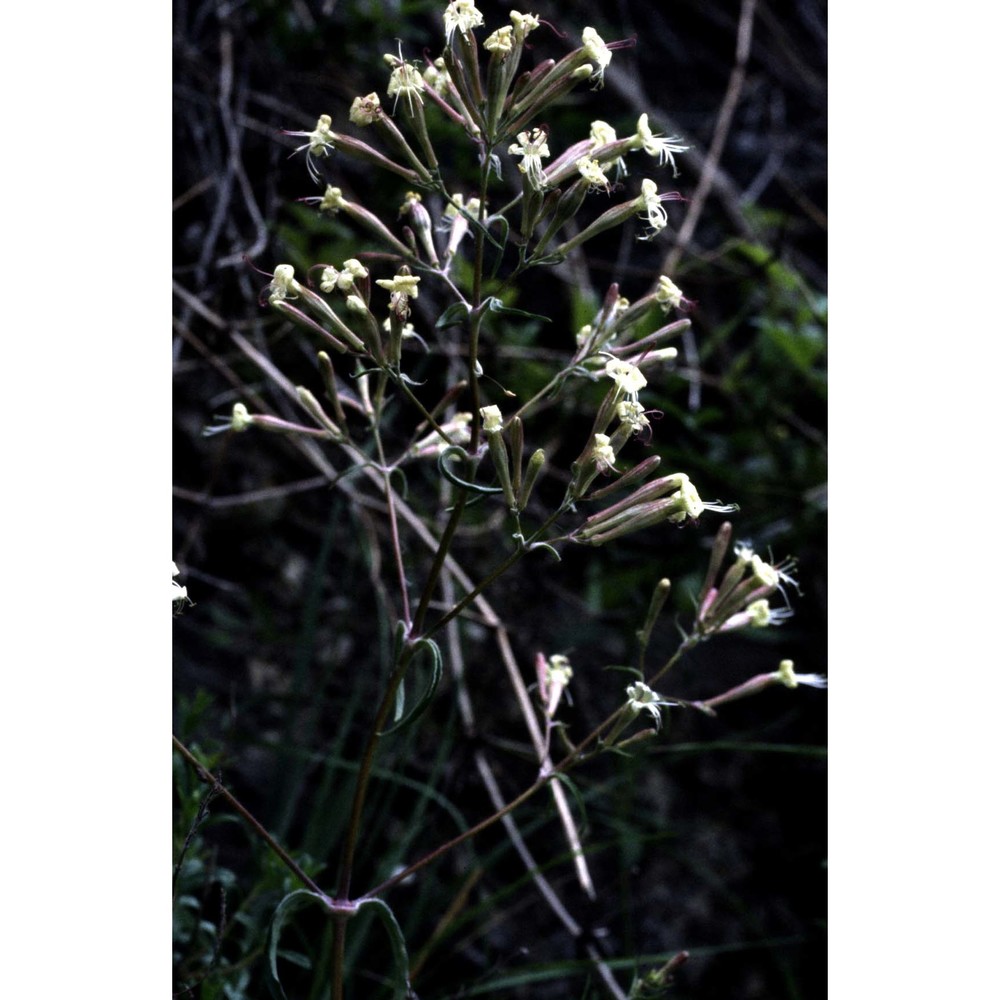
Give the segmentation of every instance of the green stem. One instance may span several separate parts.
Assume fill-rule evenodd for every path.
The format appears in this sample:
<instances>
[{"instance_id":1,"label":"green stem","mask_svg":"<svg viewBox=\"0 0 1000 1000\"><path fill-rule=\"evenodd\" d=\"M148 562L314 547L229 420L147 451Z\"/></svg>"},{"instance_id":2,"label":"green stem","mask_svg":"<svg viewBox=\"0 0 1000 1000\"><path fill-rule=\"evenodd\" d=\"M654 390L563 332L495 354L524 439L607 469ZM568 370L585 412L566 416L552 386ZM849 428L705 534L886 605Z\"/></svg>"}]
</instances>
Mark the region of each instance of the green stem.
<instances>
[{"instance_id":1,"label":"green stem","mask_svg":"<svg viewBox=\"0 0 1000 1000\"><path fill-rule=\"evenodd\" d=\"M567 505L563 504L532 534L531 538L527 540L486 576L481 582L458 601L449 612L431 626L424 635L430 637L458 615L476 599L486 588L518 562L529 550L531 546L567 509Z\"/></svg>"},{"instance_id":2,"label":"green stem","mask_svg":"<svg viewBox=\"0 0 1000 1000\"><path fill-rule=\"evenodd\" d=\"M379 742L387 719L394 703L397 690L402 682L413 656L414 645L406 638L399 659L392 674L370 730L359 768L342 857L340 877L338 885L338 900L349 900L350 884L355 854L361 829L363 808Z\"/></svg>"},{"instance_id":3,"label":"green stem","mask_svg":"<svg viewBox=\"0 0 1000 1000\"><path fill-rule=\"evenodd\" d=\"M334 915L334 930L332 946L331 977L331 1000L343 1000L344 990L344 970L346 931L346 918L339 915Z\"/></svg>"}]
</instances>

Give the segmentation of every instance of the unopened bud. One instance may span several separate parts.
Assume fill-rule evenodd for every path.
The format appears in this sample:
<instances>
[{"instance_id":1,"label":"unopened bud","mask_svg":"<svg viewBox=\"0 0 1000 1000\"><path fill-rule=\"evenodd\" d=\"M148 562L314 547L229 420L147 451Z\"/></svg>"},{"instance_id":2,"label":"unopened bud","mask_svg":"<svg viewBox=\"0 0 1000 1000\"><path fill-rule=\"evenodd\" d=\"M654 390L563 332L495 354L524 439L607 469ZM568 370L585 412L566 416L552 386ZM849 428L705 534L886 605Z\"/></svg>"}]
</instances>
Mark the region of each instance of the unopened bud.
<instances>
[{"instance_id":1,"label":"unopened bud","mask_svg":"<svg viewBox=\"0 0 1000 1000\"><path fill-rule=\"evenodd\" d=\"M525 510L533 488L538 477L545 463L545 452L541 449L537 449L532 455L525 470L522 484L517 499L518 510Z\"/></svg>"}]
</instances>

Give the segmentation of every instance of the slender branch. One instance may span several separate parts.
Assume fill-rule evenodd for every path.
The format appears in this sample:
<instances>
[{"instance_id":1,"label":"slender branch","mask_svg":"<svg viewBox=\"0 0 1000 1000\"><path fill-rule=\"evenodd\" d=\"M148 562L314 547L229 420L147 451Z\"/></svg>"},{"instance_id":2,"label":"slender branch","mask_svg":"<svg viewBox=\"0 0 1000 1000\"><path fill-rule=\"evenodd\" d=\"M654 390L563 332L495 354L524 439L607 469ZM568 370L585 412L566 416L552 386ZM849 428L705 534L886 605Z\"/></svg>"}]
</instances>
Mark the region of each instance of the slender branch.
<instances>
[{"instance_id":1,"label":"slender branch","mask_svg":"<svg viewBox=\"0 0 1000 1000\"><path fill-rule=\"evenodd\" d=\"M357 777L345 842L342 854L340 877L338 884L338 899L348 900L354 858L360 834L363 809L377 749L385 723L394 704L397 691L405 676L406 671L412 659L414 647L407 641L387 685L386 690L371 727L361 760Z\"/></svg>"},{"instance_id":2,"label":"slender branch","mask_svg":"<svg viewBox=\"0 0 1000 1000\"><path fill-rule=\"evenodd\" d=\"M382 473L384 492L387 503L391 543L398 577L404 623L409 632L411 621L408 588L394 501L394 492L391 486L390 471L387 467L385 454L380 431L380 418L384 401L385 374L380 379L376 416L373 422L373 433Z\"/></svg>"},{"instance_id":3,"label":"slender branch","mask_svg":"<svg viewBox=\"0 0 1000 1000\"><path fill-rule=\"evenodd\" d=\"M195 770L200 780L207 784L233 808L254 830L267 844L276 855L305 886L328 903L332 901L299 866L253 815L239 801L196 757L174 734L173 739L174 746Z\"/></svg>"},{"instance_id":4,"label":"slender branch","mask_svg":"<svg viewBox=\"0 0 1000 1000\"><path fill-rule=\"evenodd\" d=\"M377 896L464 842L474 837L497 822L534 796L545 785L559 775L566 773L592 755L583 752L600 737L617 720L626 707L621 705L599 724L569 753L547 773L542 775L530 786L506 805L470 828L395 874L364 894L363 899ZM656 675L649 680L651 684L668 671L698 640L689 636Z\"/></svg>"}]
</instances>

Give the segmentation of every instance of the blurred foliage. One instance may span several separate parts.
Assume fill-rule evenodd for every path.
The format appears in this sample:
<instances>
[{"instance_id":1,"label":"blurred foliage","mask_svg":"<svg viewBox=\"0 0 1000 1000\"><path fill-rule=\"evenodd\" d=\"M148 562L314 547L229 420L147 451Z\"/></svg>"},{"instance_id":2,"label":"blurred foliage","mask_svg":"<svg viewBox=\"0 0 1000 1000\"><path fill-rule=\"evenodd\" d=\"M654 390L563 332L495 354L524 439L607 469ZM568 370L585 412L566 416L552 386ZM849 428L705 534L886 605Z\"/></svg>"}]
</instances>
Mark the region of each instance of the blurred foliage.
<instances>
[{"instance_id":1,"label":"blurred foliage","mask_svg":"<svg viewBox=\"0 0 1000 1000\"><path fill-rule=\"evenodd\" d=\"M250 1L175 3L175 277L180 288L175 316L175 555L195 604L175 619L176 731L324 886L333 882L360 740L388 665L395 608L378 583L382 552L378 516L317 481L315 466L285 440L263 436L201 438L201 428L249 392L260 393L279 414L288 405L231 343L237 330L291 377L317 385L313 346L258 306L265 279L242 262L246 253L266 272L285 259L299 268L354 255L357 234L295 202L312 191L280 130L310 127L319 112L343 113L355 93L384 88L382 54L401 45L414 58L440 29L439 2ZM739 502L736 535L799 560L797 616L780 631L713 641L680 664L668 688L693 698L721 690L788 656L804 671L826 673L825 4L759 5L751 66L721 167L739 195L710 198L695 238L673 277L695 305L678 366L650 379L648 404L663 412L649 446L633 441L623 457L636 463L653 449L669 467L689 471L704 497ZM824 699L782 690L730 707L718 721L676 711L664 736L626 758L603 759L574 777L586 812L588 857L602 894L591 904L576 888L558 825L539 803L517 812L520 829L590 939L606 949L623 984L685 948L692 953L669 997L814 998L825 989ZM415 989L420 996L584 997L602 995L582 954L542 906L511 844L497 827L393 890L390 901L407 940ZM699 529L634 536L597 551L570 548L561 562L490 594L517 628L512 638L525 669L537 650L569 653L576 672L568 725L583 732L620 696L621 676L602 668L634 661L634 635L657 579L670 575L674 593L650 649L651 662L665 661L690 613L716 520L707 515ZM526 746L503 737L520 731L487 630L472 622L465 633L481 731L473 741L460 732L447 679L425 719L386 741L375 772L358 883L374 883L492 811L471 757L485 746L508 797L534 777ZM174 995L211 998L265 996L268 930L279 901L299 885L181 762L175 760ZM635 3L574 5L571 24L554 3L530 8L572 34L593 23L607 38L637 36L636 49L616 53L629 72L552 116L574 136L616 106L621 134L652 99L692 143L707 148L731 66L738 4L685 1L662 9ZM531 274L507 304L553 317L552 324L512 319L483 363L489 375L526 397L540 388L615 279L629 298L649 288L669 245L635 244L633 231L595 244L586 271ZM281 934L277 965L288 997L324 997L325 922L309 906L290 914ZM385 931L371 914L350 921L348 955L363 995L390 996ZM565 466L586 433L553 405L528 433ZM343 183L392 216L402 193L344 162ZM491 510L482 504L462 544L475 565L489 565ZM600 396L599 387L578 380L562 390L585 401ZM689 197L698 175L682 158L678 188ZM413 470L411 489L433 486L432 471ZM491 24L511 5L480 4ZM417 318L432 325L434 303L428 295ZM563 484L542 480L538 490L559 493ZM674 232L683 213L669 206Z\"/></svg>"}]
</instances>

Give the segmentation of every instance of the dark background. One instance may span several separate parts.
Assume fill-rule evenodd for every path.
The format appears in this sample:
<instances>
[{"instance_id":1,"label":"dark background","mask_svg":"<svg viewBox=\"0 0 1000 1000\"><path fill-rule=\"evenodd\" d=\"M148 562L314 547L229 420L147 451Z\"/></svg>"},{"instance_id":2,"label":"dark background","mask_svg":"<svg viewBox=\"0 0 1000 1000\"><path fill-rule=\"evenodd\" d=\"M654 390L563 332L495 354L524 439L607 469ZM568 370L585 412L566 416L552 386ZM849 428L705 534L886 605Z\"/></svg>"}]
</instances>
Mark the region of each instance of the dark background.
<instances>
[{"instance_id":1,"label":"dark background","mask_svg":"<svg viewBox=\"0 0 1000 1000\"><path fill-rule=\"evenodd\" d=\"M354 95L385 89L385 52L438 54L442 38L440 3L175 3L175 556L196 604L175 621L176 727L220 766L224 778L272 830L330 880L340 779L371 706L391 612L370 583L378 519L352 509L288 440L264 435L201 437L202 428L253 391L278 413L295 414L233 345L233 331L249 338L293 378L318 390L311 345L258 304L266 279L249 268L343 260L354 244L349 228L322 222L294 200L317 192L281 129L310 129L324 111L342 125ZM651 446L668 464L689 472L704 496L739 502L735 534L799 561L795 619L758 637L711 641L682 663L665 693L706 697L790 657L801 671L826 673L825 348L826 308L826 9L823 3L756 4L750 59L714 187L673 278L692 301L693 338L676 375L647 391L663 414ZM716 720L674 712L666 736L630 761L609 760L581 777L599 905L577 900L565 858L549 872L579 920L594 929L611 957L692 952L672 995L695 998L819 997L825 994L825 697L814 691L778 690L726 709ZM548 118L554 134L578 138L599 117L627 135L644 110L656 129L689 142L676 181L631 159L629 169L692 197L733 69L739 3L528 5L567 35L565 42L542 28L530 37L538 52L559 58L590 24L607 40L635 37L635 47L615 52L604 91L581 90ZM560 565L491 591L490 598L512 624L515 653L528 673L536 650L568 652L576 670L576 732L603 715L615 698L602 666L626 662L652 586L664 574L675 581L670 613L683 625L717 516L707 514L698 529L634 536L598 552L570 549ZM414 985L421 997L460 996L474 985L508 996L583 996L587 974L581 967L547 980L536 970L575 959L575 947L538 900L500 835L487 835L469 852L431 868L419 887L402 886L389 896L415 951L476 865L487 870L470 889L465 926L431 951ZM175 993L263 996L264 959L253 943L286 886L267 858L216 805L188 852L203 864L185 888L189 910L225 932L202 938L182 930L175 944ZM641 295L658 274L684 219L685 206L671 204L669 230L654 243L636 243L633 229L592 245L585 273L560 268L528 283L517 306L554 317L549 327L520 329L483 364L500 380L528 355L540 364L571 343L586 303L616 279L630 298ZM427 722L379 758L386 770L439 789L471 822L489 811L444 687ZM371 835L361 885L405 837L420 796L388 781L374 798L389 820ZM503 683L489 641L469 646L482 660L474 690L484 731L520 734L516 713L490 685ZM333 168L344 191L393 218L402 191L341 159ZM541 861L564 850L546 811L528 807L519 818ZM498 780L511 795L531 774L509 749L491 746ZM411 859L455 830L432 809L404 856ZM194 796L181 771L177 803L180 842L191 825ZM289 933L302 955L314 948L308 914ZM677 642L672 619L663 620L654 651L664 658ZM481 4L488 32L506 21L507 4ZM541 445L558 450L573 430L554 421ZM310 977L288 964L289 995L306 995ZM467 559L487 558L477 536L459 540ZM425 297L414 320L433 323L434 299ZM526 985L500 985L526 970L538 976Z\"/></svg>"}]
</instances>

